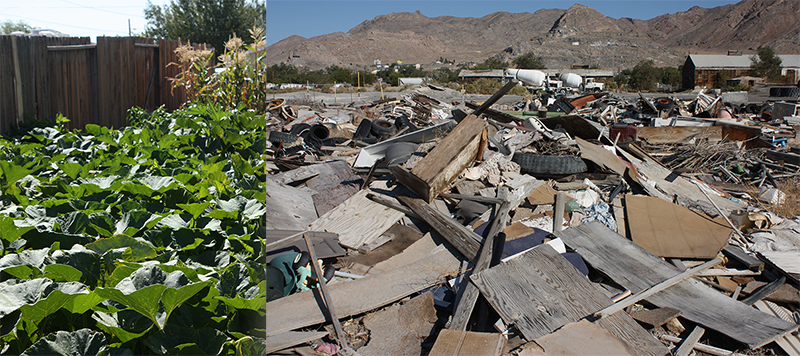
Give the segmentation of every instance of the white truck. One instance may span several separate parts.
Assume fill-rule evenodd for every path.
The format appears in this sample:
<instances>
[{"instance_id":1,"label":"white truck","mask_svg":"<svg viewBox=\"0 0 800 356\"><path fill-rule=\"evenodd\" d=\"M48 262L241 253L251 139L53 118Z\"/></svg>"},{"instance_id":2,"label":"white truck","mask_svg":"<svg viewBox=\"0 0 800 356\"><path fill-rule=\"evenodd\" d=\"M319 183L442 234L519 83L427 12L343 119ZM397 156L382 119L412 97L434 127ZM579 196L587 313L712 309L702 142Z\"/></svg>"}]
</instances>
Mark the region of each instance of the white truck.
<instances>
[{"instance_id":1,"label":"white truck","mask_svg":"<svg viewBox=\"0 0 800 356\"><path fill-rule=\"evenodd\" d=\"M604 85L604 83L595 81L595 78L585 78L584 83L584 90L587 91L600 92L605 90Z\"/></svg>"}]
</instances>

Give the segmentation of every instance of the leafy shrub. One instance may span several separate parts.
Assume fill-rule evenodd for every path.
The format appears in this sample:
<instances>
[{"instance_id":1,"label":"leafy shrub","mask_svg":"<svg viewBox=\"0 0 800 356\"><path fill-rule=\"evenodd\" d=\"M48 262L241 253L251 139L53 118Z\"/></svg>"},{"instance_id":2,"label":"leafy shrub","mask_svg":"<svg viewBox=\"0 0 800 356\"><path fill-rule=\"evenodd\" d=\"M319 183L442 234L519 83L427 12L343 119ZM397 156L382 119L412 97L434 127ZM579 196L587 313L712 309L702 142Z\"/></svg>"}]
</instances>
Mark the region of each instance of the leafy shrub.
<instances>
[{"instance_id":1,"label":"leafy shrub","mask_svg":"<svg viewBox=\"0 0 800 356\"><path fill-rule=\"evenodd\" d=\"M89 124L84 132L64 130L61 116L53 126L36 126L18 136L0 138L0 255L4 262L0 267L0 297L4 302L0 311L0 348L3 354L53 354L55 350L76 350L81 354L233 354L245 344L255 353L264 346L266 309L265 244L262 238L266 208L266 118L241 104L227 111L221 105L190 103L184 108L168 114L160 108L151 114L137 108L130 109L130 127L117 130Z\"/></svg>"}]
</instances>

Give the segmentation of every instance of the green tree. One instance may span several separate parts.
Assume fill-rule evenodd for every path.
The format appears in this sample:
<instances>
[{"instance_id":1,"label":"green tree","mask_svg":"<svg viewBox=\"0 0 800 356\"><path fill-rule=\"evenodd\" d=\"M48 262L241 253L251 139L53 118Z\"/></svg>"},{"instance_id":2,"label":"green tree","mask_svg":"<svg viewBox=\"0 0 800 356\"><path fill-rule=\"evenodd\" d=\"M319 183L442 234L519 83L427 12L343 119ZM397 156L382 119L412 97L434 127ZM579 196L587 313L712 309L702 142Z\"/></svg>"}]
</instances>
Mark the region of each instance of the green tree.
<instances>
[{"instance_id":1,"label":"green tree","mask_svg":"<svg viewBox=\"0 0 800 356\"><path fill-rule=\"evenodd\" d=\"M488 58L483 62L476 65L471 68L473 70L481 70L500 69L504 69L508 67L508 64L496 58Z\"/></svg>"},{"instance_id":2,"label":"green tree","mask_svg":"<svg viewBox=\"0 0 800 356\"><path fill-rule=\"evenodd\" d=\"M682 73L678 68L674 67L667 67L663 69L661 81L664 84L672 85L673 87L677 87L681 84L682 80Z\"/></svg>"},{"instance_id":3,"label":"green tree","mask_svg":"<svg viewBox=\"0 0 800 356\"><path fill-rule=\"evenodd\" d=\"M513 60L513 64L520 69L545 69L546 67L543 62L541 58L537 56L532 52L528 52L521 55Z\"/></svg>"},{"instance_id":4,"label":"green tree","mask_svg":"<svg viewBox=\"0 0 800 356\"><path fill-rule=\"evenodd\" d=\"M730 77L729 72L725 70L721 70L715 74L714 79L714 83L716 88L722 88L727 86L727 82Z\"/></svg>"},{"instance_id":5,"label":"green tree","mask_svg":"<svg viewBox=\"0 0 800 356\"><path fill-rule=\"evenodd\" d=\"M144 12L147 23L145 33L148 37L185 40L195 43L207 43L215 48L217 54L224 53L224 45L234 34L248 43L254 42L247 30L256 27L264 28L266 7L264 1L260 0L171 0L168 4L161 6L152 4L149 0Z\"/></svg>"},{"instance_id":6,"label":"green tree","mask_svg":"<svg viewBox=\"0 0 800 356\"><path fill-rule=\"evenodd\" d=\"M759 47L757 53L757 57L755 56L751 57L751 63L750 67L752 72L755 76L762 77L772 82L780 81L781 77L781 72L782 62L780 58L776 56L772 48L768 47Z\"/></svg>"},{"instance_id":7,"label":"green tree","mask_svg":"<svg viewBox=\"0 0 800 356\"><path fill-rule=\"evenodd\" d=\"M450 69L445 67L434 69L431 73L431 77L437 82L443 84L454 82L458 79L458 75L459 71Z\"/></svg>"},{"instance_id":8,"label":"green tree","mask_svg":"<svg viewBox=\"0 0 800 356\"><path fill-rule=\"evenodd\" d=\"M642 60L632 69L631 76L631 85L634 89L643 90L653 90L657 81L662 78L661 69L657 68L652 60Z\"/></svg>"},{"instance_id":9,"label":"green tree","mask_svg":"<svg viewBox=\"0 0 800 356\"><path fill-rule=\"evenodd\" d=\"M9 34L15 31L22 31L27 33L31 30L32 26L21 20L15 22L11 20L4 20L0 25L0 35Z\"/></svg>"}]
</instances>

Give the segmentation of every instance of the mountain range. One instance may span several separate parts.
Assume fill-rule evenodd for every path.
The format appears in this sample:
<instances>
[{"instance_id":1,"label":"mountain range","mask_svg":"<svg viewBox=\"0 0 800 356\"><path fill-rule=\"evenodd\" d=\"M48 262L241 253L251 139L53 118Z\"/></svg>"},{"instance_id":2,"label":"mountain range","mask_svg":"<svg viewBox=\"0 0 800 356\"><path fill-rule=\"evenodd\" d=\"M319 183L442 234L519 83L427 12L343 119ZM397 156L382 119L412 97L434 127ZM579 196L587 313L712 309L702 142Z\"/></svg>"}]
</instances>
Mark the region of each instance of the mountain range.
<instances>
[{"instance_id":1,"label":"mountain range","mask_svg":"<svg viewBox=\"0 0 800 356\"><path fill-rule=\"evenodd\" d=\"M400 61L407 63L419 63L428 68L441 58L461 62L480 62L491 57L509 61L521 54L531 51L542 58L547 68L562 68L578 65L617 70L632 67L642 59L651 59L659 66L674 66L682 64L688 53L726 53L730 50L737 50L747 54L754 53L759 46L770 46L779 54L800 54L800 0L744 0L738 3L711 8L693 7L686 11L663 15L647 20L608 17L589 7L577 4L567 9L544 9L531 13L496 12L479 18L466 18L447 16L427 17L418 11L386 14L365 21L346 32L337 32L309 38L290 36L266 48L268 65L282 62L317 70L332 65L351 67L371 66L376 58L385 63Z\"/></svg>"}]
</instances>

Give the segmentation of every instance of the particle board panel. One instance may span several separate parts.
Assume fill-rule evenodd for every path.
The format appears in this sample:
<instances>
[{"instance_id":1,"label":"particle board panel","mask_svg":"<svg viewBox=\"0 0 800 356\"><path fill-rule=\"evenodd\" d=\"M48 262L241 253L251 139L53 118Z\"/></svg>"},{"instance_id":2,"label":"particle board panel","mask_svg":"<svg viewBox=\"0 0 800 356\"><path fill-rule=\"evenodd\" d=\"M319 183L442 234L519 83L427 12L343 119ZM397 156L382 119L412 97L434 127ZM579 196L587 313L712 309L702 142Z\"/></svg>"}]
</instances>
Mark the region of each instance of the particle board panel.
<instances>
[{"instance_id":1,"label":"particle board panel","mask_svg":"<svg viewBox=\"0 0 800 356\"><path fill-rule=\"evenodd\" d=\"M340 244L351 249L357 249L364 244L368 244L377 238L403 217L403 213L375 202L365 196L370 191L366 189L358 192L336 207L314 221L310 225L310 230L331 232L339 234Z\"/></svg>"},{"instance_id":2,"label":"particle board panel","mask_svg":"<svg viewBox=\"0 0 800 356\"><path fill-rule=\"evenodd\" d=\"M689 279L647 298L649 302L660 307L671 307L682 311L682 317L708 328L713 329L752 348L760 347L783 335L797 330L798 326L760 312L738 301L732 299L712 289L708 286L694 279ZM556 233L567 245L575 250L593 267L633 293L639 292L680 273L678 269L604 226L598 222L593 222Z\"/></svg>"},{"instance_id":3,"label":"particle board panel","mask_svg":"<svg viewBox=\"0 0 800 356\"><path fill-rule=\"evenodd\" d=\"M404 267L354 280L334 284L327 286L339 319L369 311L397 301L411 294L440 283L447 277L456 274L459 268L459 261L443 247L437 247L430 255ZM325 322L327 317L322 298L317 289L311 289L294 294L266 303L266 335L269 336L300 328Z\"/></svg>"},{"instance_id":4,"label":"particle board panel","mask_svg":"<svg viewBox=\"0 0 800 356\"><path fill-rule=\"evenodd\" d=\"M267 354L278 351L297 345L310 341L316 340L328 335L328 332L298 332L291 331L266 337L266 350L263 352Z\"/></svg>"},{"instance_id":5,"label":"particle board panel","mask_svg":"<svg viewBox=\"0 0 800 356\"><path fill-rule=\"evenodd\" d=\"M514 259L473 275L471 280L507 324L515 324L526 340L532 341L551 333L563 326L583 319L597 311L613 304L613 302L557 252L550 246L545 244L534 248ZM640 354L649 355L663 355L669 352L663 345L625 313L618 313L596 321L597 325L624 341Z\"/></svg>"},{"instance_id":6,"label":"particle board panel","mask_svg":"<svg viewBox=\"0 0 800 356\"><path fill-rule=\"evenodd\" d=\"M360 190L360 186L363 181L360 177L355 174L350 165L343 161L338 161L330 163L315 165L320 167L316 170L319 174L306 182L306 186L318 192L312 196L319 216L323 215L345 201L354 194Z\"/></svg>"}]
</instances>

